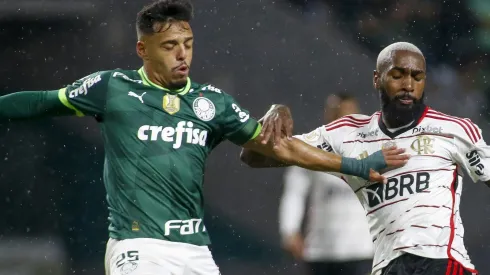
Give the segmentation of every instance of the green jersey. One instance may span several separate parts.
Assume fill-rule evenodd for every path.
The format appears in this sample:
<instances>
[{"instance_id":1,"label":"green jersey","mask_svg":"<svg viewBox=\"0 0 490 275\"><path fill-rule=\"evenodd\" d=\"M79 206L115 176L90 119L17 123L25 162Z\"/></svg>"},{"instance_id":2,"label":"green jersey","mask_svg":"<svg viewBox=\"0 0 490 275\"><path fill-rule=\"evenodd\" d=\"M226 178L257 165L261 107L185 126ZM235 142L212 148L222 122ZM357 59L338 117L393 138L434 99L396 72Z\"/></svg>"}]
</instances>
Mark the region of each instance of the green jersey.
<instances>
[{"instance_id":1,"label":"green jersey","mask_svg":"<svg viewBox=\"0 0 490 275\"><path fill-rule=\"evenodd\" d=\"M203 196L203 183L205 164L208 155L214 147L226 139L240 145L255 137L260 131L260 125L226 93L210 85L197 84L188 79L187 86L177 91L171 91L150 82L143 69L137 70L118 70L99 72L88 76L59 91L59 97L63 104L72 109L80 116L87 115L95 116L100 125L105 147L104 181L109 209L109 237L116 239L141 238L153 238L199 245L207 245L210 241L202 220L204 215Z\"/></svg>"}]
</instances>

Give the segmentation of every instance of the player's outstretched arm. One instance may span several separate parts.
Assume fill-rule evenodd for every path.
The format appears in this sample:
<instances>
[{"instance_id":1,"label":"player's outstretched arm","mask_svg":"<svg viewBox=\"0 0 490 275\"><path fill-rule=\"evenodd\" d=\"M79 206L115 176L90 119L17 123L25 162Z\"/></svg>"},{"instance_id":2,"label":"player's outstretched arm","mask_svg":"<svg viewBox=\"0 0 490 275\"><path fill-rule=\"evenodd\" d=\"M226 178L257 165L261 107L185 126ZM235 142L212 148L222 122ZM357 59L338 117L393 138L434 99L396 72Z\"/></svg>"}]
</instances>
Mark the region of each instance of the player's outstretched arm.
<instances>
[{"instance_id":1,"label":"player's outstretched arm","mask_svg":"<svg viewBox=\"0 0 490 275\"><path fill-rule=\"evenodd\" d=\"M247 160L246 156L248 152L253 151L287 165L294 165L311 170L330 172L339 172L344 174L356 176L373 181L383 181L387 180L377 172L389 167L399 167L405 165L409 158L409 155L402 155L406 150L393 147L378 151L366 158L360 160L353 158L349 158L334 154L309 145L298 139L294 138L290 139L284 138L280 139L279 144L273 144L270 140L267 144L263 144L260 135L242 146L246 149L242 153L242 160Z\"/></svg>"},{"instance_id":2,"label":"player's outstretched arm","mask_svg":"<svg viewBox=\"0 0 490 275\"><path fill-rule=\"evenodd\" d=\"M26 119L47 116L54 116L69 115L74 113L64 105L60 100L58 96L59 90L53 91L31 91L17 92L0 97L0 118L5 119Z\"/></svg>"},{"instance_id":3,"label":"player's outstretched arm","mask_svg":"<svg viewBox=\"0 0 490 275\"><path fill-rule=\"evenodd\" d=\"M42 91L23 91L10 94L0 97L0 119L9 119L13 120L20 119L25 119L50 116L56 116L75 115L79 116L90 115L102 120L105 108L108 81L111 76L111 71L104 71L92 74L76 81L72 84L58 90Z\"/></svg>"}]
</instances>

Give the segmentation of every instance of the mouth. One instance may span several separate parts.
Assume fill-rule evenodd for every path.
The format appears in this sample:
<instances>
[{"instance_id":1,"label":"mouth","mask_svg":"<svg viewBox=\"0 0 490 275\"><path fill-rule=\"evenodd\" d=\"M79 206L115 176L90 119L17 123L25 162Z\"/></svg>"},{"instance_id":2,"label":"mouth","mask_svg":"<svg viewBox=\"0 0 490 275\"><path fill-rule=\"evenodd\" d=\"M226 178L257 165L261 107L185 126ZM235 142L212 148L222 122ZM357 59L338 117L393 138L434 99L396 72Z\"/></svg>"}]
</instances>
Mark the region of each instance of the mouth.
<instances>
[{"instance_id":1,"label":"mouth","mask_svg":"<svg viewBox=\"0 0 490 275\"><path fill-rule=\"evenodd\" d=\"M404 98L399 98L398 101L403 105L412 105L414 101L412 98L408 97L402 97Z\"/></svg>"},{"instance_id":2,"label":"mouth","mask_svg":"<svg viewBox=\"0 0 490 275\"><path fill-rule=\"evenodd\" d=\"M183 64L179 66L174 69L174 71L178 73L179 74L185 75L186 74L189 72L189 67L185 64Z\"/></svg>"}]
</instances>

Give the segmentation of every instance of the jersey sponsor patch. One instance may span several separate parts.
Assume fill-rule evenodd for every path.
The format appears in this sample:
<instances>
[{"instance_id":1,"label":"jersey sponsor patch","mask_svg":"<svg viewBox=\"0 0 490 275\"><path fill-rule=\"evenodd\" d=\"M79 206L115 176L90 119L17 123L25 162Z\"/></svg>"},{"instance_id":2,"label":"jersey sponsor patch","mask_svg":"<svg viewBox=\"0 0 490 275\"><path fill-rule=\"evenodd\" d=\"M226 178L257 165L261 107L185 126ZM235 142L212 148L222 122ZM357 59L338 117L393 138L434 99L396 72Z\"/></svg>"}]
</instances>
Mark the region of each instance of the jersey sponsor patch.
<instances>
[{"instance_id":1,"label":"jersey sponsor patch","mask_svg":"<svg viewBox=\"0 0 490 275\"><path fill-rule=\"evenodd\" d=\"M317 141L320 137L320 130L317 128L309 133L304 135L304 138L306 142L313 142Z\"/></svg>"},{"instance_id":2,"label":"jersey sponsor patch","mask_svg":"<svg viewBox=\"0 0 490 275\"><path fill-rule=\"evenodd\" d=\"M85 79L82 84L78 88L73 90L69 92L69 98L74 98L80 95L85 95L88 93L88 89L92 87L94 85L102 80L101 76L100 74L93 77Z\"/></svg>"},{"instance_id":3,"label":"jersey sponsor patch","mask_svg":"<svg viewBox=\"0 0 490 275\"><path fill-rule=\"evenodd\" d=\"M169 126L168 127L158 126L144 125L139 128L137 134L138 139L144 141L156 141L161 140L165 142L169 142L173 143L173 148L177 149L181 147L183 143L199 145L205 147L206 143L208 131L194 128L194 123L190 121L179 121L176 128Z\"/></svg>"},{"instance_id":4,"label":"jersey sponsor patch","mask_svg":"<svg viewBox=\"0 0 490 275\"><path fill-rule=\"evenodd\" d=\"M195 234L200 232L204 232L207 230L202 222L202 219L190 219L188 220L170 220L165 223L165 230L164 234L165 236L169 236L173 231L175 234L186 235Z\"/></svg>"},{"instance_id":5,"label":"jersey sponsor patch","mask_svg":"<svg viewBox=\"0 0 490 275\"><path fill-rule=\"evenodd\" d=\"M371 208L385 203L393 202L395 198L398 199L402 199L414 194L415 193L421 193L429 188L430 178L430 174L427 172L420 172L416 173L405 174L400 176L389 178L387 184L378 183L367 186L366 189L368 205Z\"/></svg>"},{"instance_id":6,"label":"jersey sponsor patch","mask_svg":"<svg viewBox=\"0 0 490 275\"><path fill-rule=\"evenodd\" d=\"M238 115L240 120L239 121L243 123L247 121L250 117L249 114L248 114L240 109L240 107L234 103L232 104L232 108Z\"/></svg>"},{"instance_id":7,"label":"jersey sponsor patch","mask_svg":"<svg viewBox=\"0 0 490 275\"><path fill-rule=\"evenodd\" d=\"M209 121L213 119L215 115L216 111L215 105L214 105L212 101L204 97L197 97L193 102L193 110L197 117L203 121Z\"/></svg>"},{"instance_id":8,"label":"jersey sponsor patch","mask_svg":"<svg viewBox=\"0 0 490 275\"><path fill-rule=\"evenodd\" d=\"M163 97L163 108L167 113L172 115L176 113L180 110L180 99L177 95L167 94Z\"/></svg>"},{"instance_id":9,"label":"jersey sponsor patch","mask_svg":"<svg viewBox=\"0 0 490 275\"><path fill-rule=\"evenodd\" d=\"M481 162L481 158L477 150L473 150L465 155L468 161L471 173L473 173L478 176L480 177L484 175L485 165Z\"/></svg>"}]
</instances>

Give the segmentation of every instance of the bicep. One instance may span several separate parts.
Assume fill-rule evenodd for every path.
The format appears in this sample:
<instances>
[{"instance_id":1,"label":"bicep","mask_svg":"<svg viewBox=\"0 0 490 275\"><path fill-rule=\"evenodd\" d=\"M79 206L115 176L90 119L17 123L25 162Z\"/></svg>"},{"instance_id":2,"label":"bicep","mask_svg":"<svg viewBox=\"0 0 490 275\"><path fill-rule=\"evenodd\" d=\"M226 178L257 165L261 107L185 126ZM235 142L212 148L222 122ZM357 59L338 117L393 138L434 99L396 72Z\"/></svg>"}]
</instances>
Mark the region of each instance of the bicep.
<instances>
[{"instance_id":1,"label":"bicep","mask_svg":"<svg viewBox=\"0 0 490 275\"><path fill-rule=\"evenodd\" d=\"M98 72L83 78L64 88L59 91L59 99L66 107L70 109L78 116L82 116L87 115L100 117L104 115L105 110L107 93L108 83L110 76L110 72Z\"/></svg>"}]
</instances>

